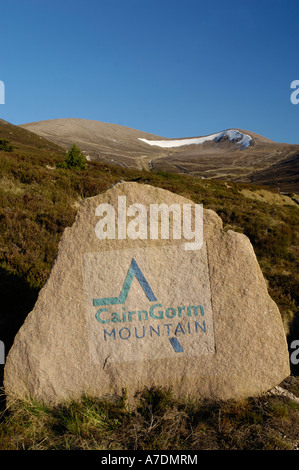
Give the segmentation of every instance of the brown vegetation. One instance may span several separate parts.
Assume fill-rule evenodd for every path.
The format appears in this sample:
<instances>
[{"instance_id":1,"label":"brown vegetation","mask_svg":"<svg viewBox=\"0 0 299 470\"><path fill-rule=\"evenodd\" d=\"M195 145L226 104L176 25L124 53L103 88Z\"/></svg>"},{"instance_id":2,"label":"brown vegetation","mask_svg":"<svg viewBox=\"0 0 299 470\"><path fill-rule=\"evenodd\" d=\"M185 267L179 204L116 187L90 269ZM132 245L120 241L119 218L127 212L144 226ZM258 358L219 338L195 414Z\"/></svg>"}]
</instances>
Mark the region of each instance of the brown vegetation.
<instances>
[{"instance_id":1,"label":"brown vegetation","mask_svg":"<svg viewBox=\"0 0 299 470\"><path fill-rule=\"evenodd\" d=\"M245 233L251 240L269 287L270 294L279 306L289 343L298 336L298 231L299 220L298 207L292 204L277 204L274 199L263 201L246 197L240 192L245 188L248 192L263 188L161 172L130 169L103 163L88 162L86 171L56 167L57 163L65 161L65 151L56 145L26 130L0 122L0 138L9 138L14 148L10 151L0 150L0 289L2 310L0 318L1 336L8 350L19 327L33 307L39 291L49 276L63 229L73 223L80 200L101 193L121 179L154 185L183 195L216 211L223 221L225 231L230 228ZM138 411L131 412L122 404L116 406L88 399L60 408L46 409L32 402L19 404L3 417L0 432L0 448L42 448L81 448L212 449L289 449L295 447L295 435L298 431L298 408L283 397L250 399L240 403L208 403L201 401L189 403L179 403L168 393L152 390L151 394L145 391L140 393ZM294 393L298 394L298 385L294 376ZM298 374L298 366L293 366L293 374Z\"/></svg>"}]
</instances>

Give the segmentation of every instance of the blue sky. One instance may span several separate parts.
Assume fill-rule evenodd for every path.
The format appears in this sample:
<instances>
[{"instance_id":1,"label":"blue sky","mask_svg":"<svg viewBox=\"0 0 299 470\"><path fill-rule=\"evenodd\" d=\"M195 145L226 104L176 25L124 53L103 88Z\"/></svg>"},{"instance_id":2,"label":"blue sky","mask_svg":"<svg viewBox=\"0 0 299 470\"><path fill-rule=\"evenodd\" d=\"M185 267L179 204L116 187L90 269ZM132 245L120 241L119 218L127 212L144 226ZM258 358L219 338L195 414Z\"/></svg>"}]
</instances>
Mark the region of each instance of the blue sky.
<instances>
[{"instance_id":1,"label":"blue sky","mask_svg":"<svg viewBox=\"0 0 299 470\"><path fill-rule=\"evenodd\" d=\"M299 106L291 103L291 81L299 79L299 0L293 0L178 0L10 0L0 4L0 80L5 83L5 104L0 105L0 117L15 124L49 119L75 117L119 124L166 137L184 137L205 135L229 128L237 128L256 132L278 142L299 143Z\"/></svg>"}]
</instances>

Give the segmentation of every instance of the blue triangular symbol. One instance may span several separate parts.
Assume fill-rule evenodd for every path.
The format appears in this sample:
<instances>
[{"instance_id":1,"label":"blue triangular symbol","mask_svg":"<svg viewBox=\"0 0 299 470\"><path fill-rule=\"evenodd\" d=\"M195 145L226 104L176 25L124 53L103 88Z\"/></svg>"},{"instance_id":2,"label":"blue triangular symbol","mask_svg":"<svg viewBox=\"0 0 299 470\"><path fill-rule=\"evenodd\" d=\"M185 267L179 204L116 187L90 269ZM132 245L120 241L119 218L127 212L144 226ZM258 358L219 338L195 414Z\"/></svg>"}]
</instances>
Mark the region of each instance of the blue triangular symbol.
<instances>
[{"instance_id":1,"label":"blue triangular symbol","mask_svg":"<svg viewBox=\"0 0 299 470\"><path fill-rule=\"evenodd\" d=\"M139 267L135 259L133 258L119 297L114 297L98 299L93 299L93 305L96 306L104 305L121 304L125 303L127 297L134 277L136 277L144 291L149 301L156 301L157 299L154 294L150 286Z\"/></svg>"}]
</instances>

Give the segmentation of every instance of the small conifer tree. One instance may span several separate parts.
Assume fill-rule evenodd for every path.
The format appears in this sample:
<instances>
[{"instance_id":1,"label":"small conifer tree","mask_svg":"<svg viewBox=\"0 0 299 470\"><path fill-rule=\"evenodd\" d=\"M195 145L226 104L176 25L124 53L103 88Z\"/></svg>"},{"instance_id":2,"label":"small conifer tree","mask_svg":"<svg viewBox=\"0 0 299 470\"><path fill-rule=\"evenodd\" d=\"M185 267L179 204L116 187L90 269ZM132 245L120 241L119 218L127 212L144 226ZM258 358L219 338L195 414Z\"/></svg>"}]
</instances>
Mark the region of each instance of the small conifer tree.
<instances>
[{"instance_id":1,"label":"small conifer tree","mask_svg":"<svg viewBox=\"0 0 299 470\"><path fill-rule=\"evenodd\" d=\"M81 151L76 144L73 144L69 151L66 154L65 161L62 163L57 165L57 167L71 169L80 170L84 170L87 168L84 154Z\"/></svg>"}]
</instances>

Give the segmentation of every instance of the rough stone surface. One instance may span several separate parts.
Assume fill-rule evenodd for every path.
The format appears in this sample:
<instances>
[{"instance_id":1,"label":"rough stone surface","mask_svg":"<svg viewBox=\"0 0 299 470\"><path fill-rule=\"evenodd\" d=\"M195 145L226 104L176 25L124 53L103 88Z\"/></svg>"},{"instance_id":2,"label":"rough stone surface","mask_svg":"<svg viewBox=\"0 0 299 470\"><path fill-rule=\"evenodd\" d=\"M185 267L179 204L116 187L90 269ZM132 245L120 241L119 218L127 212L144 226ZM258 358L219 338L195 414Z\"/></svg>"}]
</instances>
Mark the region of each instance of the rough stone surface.
<instances>
[{"instance_id":1,"label":"rough stone surface","mask_svg":"<svg viewBox=\"0 0 299 470\"><path fill-rule=\"evenodd\" d=\"M95 235L95 227L100 218L95 215L96 206L106 202L117 208L118 196L127 196L127 206L140 202L148 208L150 204L193 204L189 200L165 190L135 183L119 183L103 194L82 201L74 226L66 229L59 245L58 255L47 283L41 291L33 311L29 314L15 339L6 361L4 383L8 398L16 396L33 396L44 401L53 403L87 394L98 396L120 393L126 387L129 397L145 386L170 386L178 396L201 396L220 399L238 398L260 394L276 386L290 374L287 345L279 310L268 294L267 287L249 240L246 236L232 231L223 232L221 219L212 211L204 209L204 241L201 251L185 251L184 240L108 240L99 240ZM97 306L93 304L95 298L101 301Z\"/></svg>"}]
</instances>

